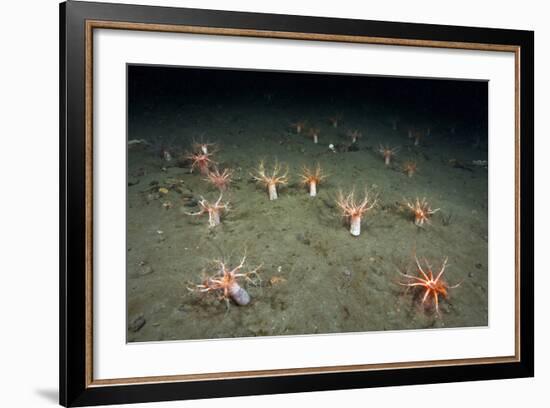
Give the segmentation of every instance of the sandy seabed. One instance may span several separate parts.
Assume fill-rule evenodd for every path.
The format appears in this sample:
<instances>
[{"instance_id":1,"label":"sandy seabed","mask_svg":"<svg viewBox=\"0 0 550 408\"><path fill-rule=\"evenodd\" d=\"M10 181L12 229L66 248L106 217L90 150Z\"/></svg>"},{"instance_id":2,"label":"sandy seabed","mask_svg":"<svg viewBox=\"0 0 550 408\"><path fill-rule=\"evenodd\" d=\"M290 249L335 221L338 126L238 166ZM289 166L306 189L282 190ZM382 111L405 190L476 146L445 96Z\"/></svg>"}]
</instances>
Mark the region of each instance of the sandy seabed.
<instances>
[{"instance_id":1,"label":"sandy seabed","mask_svg":"<svg viewBox=\"0 0 550 408\"><path fill-rule=\"evenodd\" d=\"M129 118L129 140L171 140L173 160L168 163L146 145L130 145L128 151L127 269L128 341L133 342L415 329L484 326L488 323L488 169L471 164L475 160L487 160L487 151L452 135L449 124L439 121L417 147L412 144L402 123L394 131L388 112L369 105L346 110L337 129L327 121L334 111L263 100L259 103L204 106L199 104L156 108L151 104L138 115ZM221 225L209 229L207 216L194 218L185 213L197 211L196 203L200 196L214 202L220 193L178 157L202 136L219 146L215 159L220 169L234 169L234 182L222 199L230 203L231 210L222 216ZM210 294L191 292L188 288L200 283L212 259L223 259L237 266L245 252L249 269L261 264L259 285L243 284L253 300L246 306L229 305ZM441 300L439 316L429 302L422 307L420 292L398 285L405 281L399 271L415 274L414 254L429 260L436 272L446 256L450 260L444 276L449 285L461 284L450 290L448 298ZM348 192L354 188L359 199L366 188L380 197L377 207L364 216L360 237L352 237L335 204L338 191ZM251 180L251 174L263 158L269 168L276 159L289 167L290 184L280 190L279 200L269 201L266 190ZM433 208L441 208L425 228L416 227L403 202L425 196ZM317 197L310 197L300 182L301 166L314 167L318 162L328 177L319 187ZM320 130L319 145L291 130L289 124L301 117ZM380 143L401 147L395 162L387 168L377 150ZM345 150L347 129L358 129L362 134L355 151ZM400 169L407 160L417 161L418 172L410 179ZM335 153L327 149L330 142L342 151Z\"/></svg>"}]
</instances>

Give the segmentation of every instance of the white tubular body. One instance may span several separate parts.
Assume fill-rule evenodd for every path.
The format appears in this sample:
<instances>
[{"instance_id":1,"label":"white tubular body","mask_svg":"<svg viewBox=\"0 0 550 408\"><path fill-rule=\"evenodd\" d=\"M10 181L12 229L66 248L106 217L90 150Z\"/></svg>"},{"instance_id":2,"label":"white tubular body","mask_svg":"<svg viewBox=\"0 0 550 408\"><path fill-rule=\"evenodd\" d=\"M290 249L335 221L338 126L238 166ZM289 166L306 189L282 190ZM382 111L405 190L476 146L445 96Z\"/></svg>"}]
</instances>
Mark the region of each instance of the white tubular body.
<instances>
[{"instance_id":1,"label":"white tubular body","mask_svg":"<svg viewBox=\"0 0 550 408\"><path fill-rule=\"evenodd\" d=\"M309 194L311 197L315 197L317 194L317 190L316 183L315 181L311 181L309 185Z\"/></svg>"},{"instance_id":2,"label":"white tubular body","mask_svg":"<svg viewBox=\"0 0 550 408\"><path fill-rule=\"evenodd\" d=\"M355 236L359 236L361 231L361 217L359 216L352 216L350 222L350 231L351 235Z\"/></svg>"},{"instance_id":3,"label":"white tubular body","mask_svg":"<svg viewBox=\"0 0 550 408\"><path fill-rule=\"evenodd\" d=\"M250 301L250 296L246 291L246 290L241 287L237 283L233 283L233 284L229 289L229 294L231 298L237 305L242 306L247 305Z\"/></svg>"},{"instance_id":4,"label":"white tubular body","mask_svg":"<svg viewBox=\"0 0 550 408\"><path fill-rule=\"evenodd\" d=\"M209 226L212 227L213 227L220 224L220 215L219 211L216 210L215 212L214 210L209 212Z\"/></svg>"},{"instance_id":5,"label":"white tubular body","mask_svg":"<svg viewBox=\"0 0 550 408\"><path fill-rule=\"evenodd\" d=\"M278 198L277 189L275 184L269 184L268 187L269 199L271 200L275 200Z\"/></svg>"}]
</instances>

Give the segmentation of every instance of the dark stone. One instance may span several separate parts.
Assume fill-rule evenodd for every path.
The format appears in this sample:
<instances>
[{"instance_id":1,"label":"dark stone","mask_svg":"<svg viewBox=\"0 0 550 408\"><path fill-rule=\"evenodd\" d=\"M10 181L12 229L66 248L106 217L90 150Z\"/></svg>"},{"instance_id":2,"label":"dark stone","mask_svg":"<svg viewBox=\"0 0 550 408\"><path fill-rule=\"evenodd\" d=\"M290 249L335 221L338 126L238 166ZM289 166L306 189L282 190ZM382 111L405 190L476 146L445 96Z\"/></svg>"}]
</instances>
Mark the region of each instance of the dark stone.
<instances>
[{"instance_id":1,"label":"dark stone","mask_svg":"<svg viewBox=\"0 0 550 408\"><path fill-rule=\"evenodd\" d=\"M335 208L335 204L324 198L322 198L322 201L325 206L329 208L333 209Z\"/></svg>"},{"instance_id":2,"label":"dark stone","mask_svg":"<svg viewBox=\"0 0 550 408\"><path fill-rule=\"evenodd\" d=\"M184 206L189 207L196 207L198 204L198 200L197 200L193 198L193 199L186 200L184 203Z\"/></svg>"},{"instance_id":3,"label":"dark stone","mask_svg":"<svg viewBox=\"0 0 550 408\"><path fill-rule=\"evenodd\" d=\"M296 234L296 239L300 242L306 245L310 245L311 243L310 239L306 237L303 233L300 233Z\"/></svg>"},{"instance_id":4,"label":"dark stone","mask_svg":"<svg viewBox=\"0 0 550 408\"><path fill-rule=\"evenodd\" d=\"M129 325L128 329L132 332L137 332L145 325L146 321L143 315L140 315L134 319Z\"/></svg>"},{"instance_id":5,"label":"dark stone","mask_svg":"<svg viewBox=\"0 0 550 408\"><path fill-rule=\"evenodd\" d=\"M482 264L480 263L478 263L474 266L478 269L481 269L482 268Z\"/></svg>"},{"instance_id":6,"label":"dark stone","mask_svg":"<svg viewBox=\"0 0 550 408\"><path fill-rule=\"evenodd\" d=\"M146 172L144 168L140 168L132 175L137 177L141 177L147 174L146 173Z\"/></svg>"}]
</instances>

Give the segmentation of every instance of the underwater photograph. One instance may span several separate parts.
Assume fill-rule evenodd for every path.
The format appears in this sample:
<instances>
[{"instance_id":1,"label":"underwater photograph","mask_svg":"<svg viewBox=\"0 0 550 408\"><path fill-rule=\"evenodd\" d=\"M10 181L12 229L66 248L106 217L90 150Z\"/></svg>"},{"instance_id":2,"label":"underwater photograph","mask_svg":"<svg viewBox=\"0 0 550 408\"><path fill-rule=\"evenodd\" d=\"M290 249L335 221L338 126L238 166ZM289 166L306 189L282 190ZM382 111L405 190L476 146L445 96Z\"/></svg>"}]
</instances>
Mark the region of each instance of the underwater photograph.
<instances>
[{"instance_id":1,"label":"underwater photograph","mask_svg":"<svg viewBox=\"0 0 550 408\"><path fill-rule=\"evenodd\" d=\"M141 65L127 65L127 249L126 260L127 342L140 342L304 335L397 330L420 330L488 326L488 81L392 77L343 74Z\"/></svg>"}]
</instances>

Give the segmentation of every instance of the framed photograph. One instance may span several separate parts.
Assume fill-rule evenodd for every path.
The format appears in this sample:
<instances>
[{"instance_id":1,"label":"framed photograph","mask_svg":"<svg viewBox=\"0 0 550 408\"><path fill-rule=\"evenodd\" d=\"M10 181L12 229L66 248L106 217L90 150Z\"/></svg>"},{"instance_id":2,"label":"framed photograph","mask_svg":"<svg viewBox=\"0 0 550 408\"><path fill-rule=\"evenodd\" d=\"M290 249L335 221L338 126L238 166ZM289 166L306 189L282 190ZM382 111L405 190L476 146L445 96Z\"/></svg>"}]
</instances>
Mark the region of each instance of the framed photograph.
<instances>
[{"instance_id":1,"label":"framed photograph","mask_svg":"<svg viewBox=\"0 0 550 408\"><path fill-rule=\"evenodd\" d=\"M522 377L534 376L533 152L534 32L523 31L125 5L69 1L60 5L61 270L60 277L60 404L78 406Z\"/></svg>"}]
</instances>

